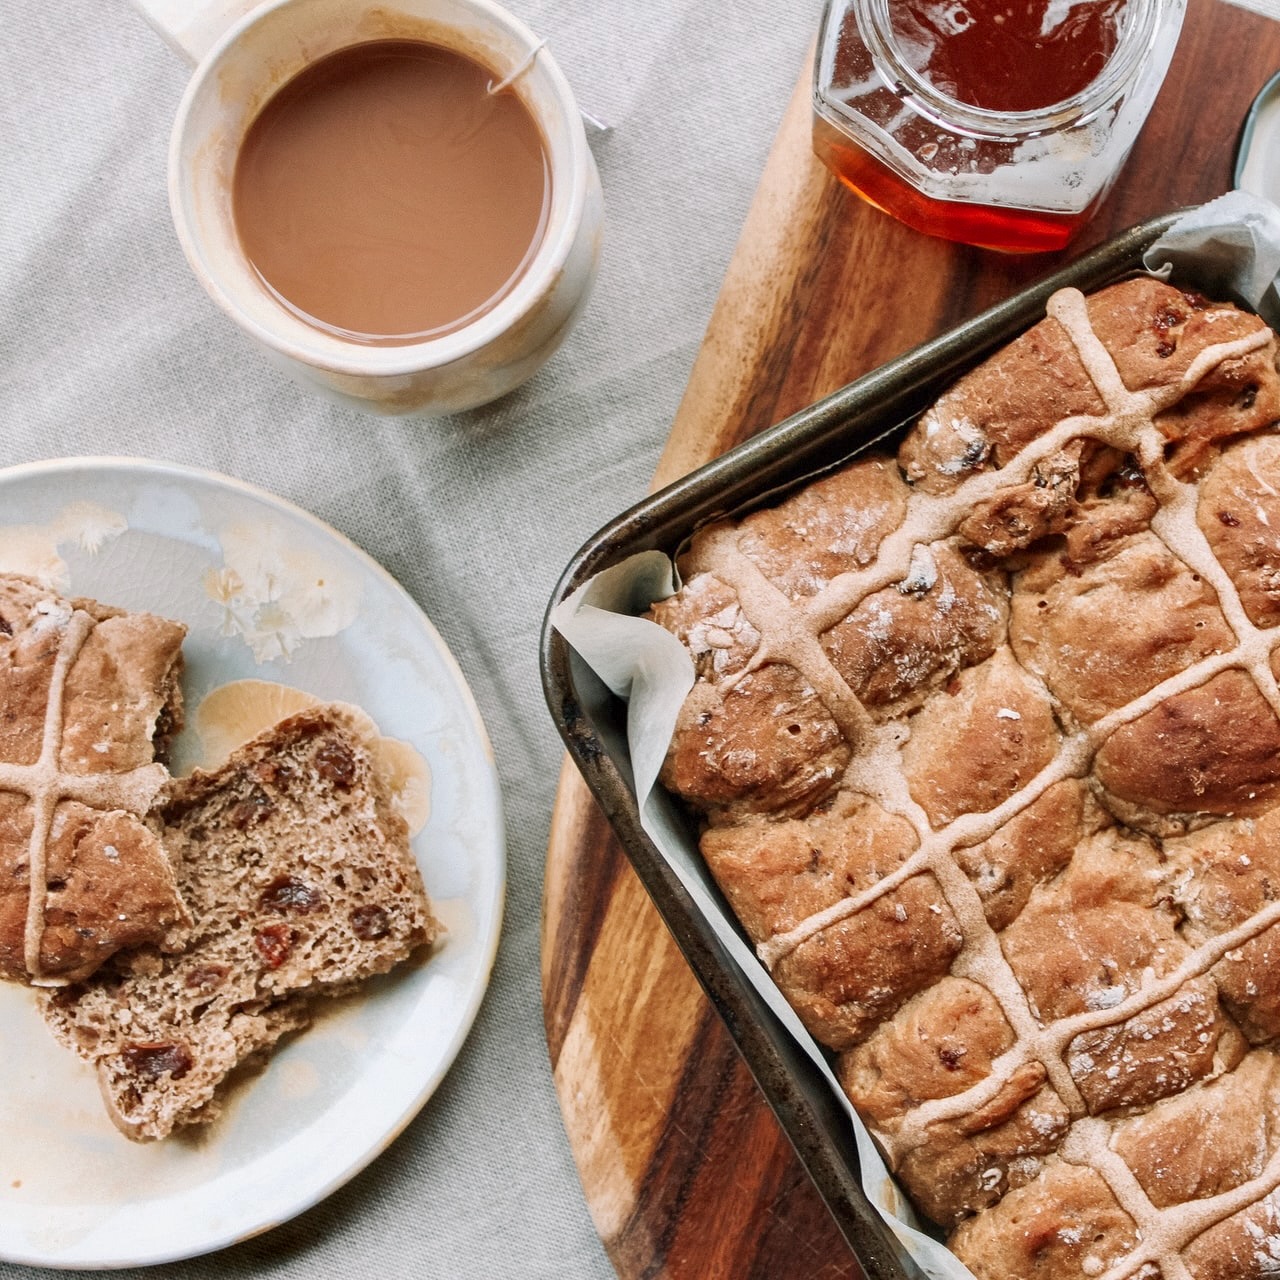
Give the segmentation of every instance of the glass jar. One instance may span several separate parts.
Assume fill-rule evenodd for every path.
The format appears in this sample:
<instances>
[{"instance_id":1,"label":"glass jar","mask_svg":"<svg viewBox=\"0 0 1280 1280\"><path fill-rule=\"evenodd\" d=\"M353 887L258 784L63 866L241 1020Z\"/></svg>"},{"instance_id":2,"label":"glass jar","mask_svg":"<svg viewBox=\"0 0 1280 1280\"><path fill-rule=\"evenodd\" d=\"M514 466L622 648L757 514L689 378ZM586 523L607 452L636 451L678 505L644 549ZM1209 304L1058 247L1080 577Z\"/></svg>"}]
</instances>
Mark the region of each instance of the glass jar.
<instances>
[{"instance_id":1,"label":"glass jar","mask_svg":"<svg viewBox=\"0 0 1280 1280\"><path fill-rule=\"evenodd\" d=\"M1186 0L964 0L828 0L820 29L814 87L814 148L823 161L854 192L916 229L949 239L1010 252L1060 249L1087 220L1109 190L1144 122L1167 70L1181 26Z\"/></svg>"}]
</instances>

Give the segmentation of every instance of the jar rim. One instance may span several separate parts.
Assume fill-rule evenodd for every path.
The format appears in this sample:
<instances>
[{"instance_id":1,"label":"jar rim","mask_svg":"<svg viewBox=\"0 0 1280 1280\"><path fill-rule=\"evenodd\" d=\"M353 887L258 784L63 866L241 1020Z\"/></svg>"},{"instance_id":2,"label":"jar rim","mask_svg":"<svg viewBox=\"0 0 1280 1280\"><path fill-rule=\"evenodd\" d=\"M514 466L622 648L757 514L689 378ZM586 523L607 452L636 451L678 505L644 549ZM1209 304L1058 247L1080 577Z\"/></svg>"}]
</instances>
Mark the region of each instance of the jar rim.
<instances>
[{"instance_id":1,"label":"jar rim","mask_svg":"<svg viewBox=\"0 0 1280 1280\"><path fill-rule=\"evenodd\" d=\"M861 33L875 64L890 89L935 123L979 138L1012 141L1085 124L1110 103L1131 83L1154 47L1159 27L1157 19L1164 0L1127 0L1121 12L1117 44L1099 74L1076 94L1044 107L1020 111L1003 111L975 106L941 90L901 57L890 14L890 0L854 0L853 6Z\"/></svg>"}]
</instances>

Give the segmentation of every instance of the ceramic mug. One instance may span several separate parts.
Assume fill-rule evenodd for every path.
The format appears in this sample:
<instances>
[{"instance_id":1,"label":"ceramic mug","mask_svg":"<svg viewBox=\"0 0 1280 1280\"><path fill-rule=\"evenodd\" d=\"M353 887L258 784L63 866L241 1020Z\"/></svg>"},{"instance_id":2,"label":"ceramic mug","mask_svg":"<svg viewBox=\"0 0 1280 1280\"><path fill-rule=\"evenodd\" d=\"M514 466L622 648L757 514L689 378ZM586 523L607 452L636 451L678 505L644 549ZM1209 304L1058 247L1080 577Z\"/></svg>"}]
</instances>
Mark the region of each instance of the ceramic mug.
<instances>
[{"instance_id":1,"label":"ceramic mug","mask_svg":"<svg viewBox=\"0 0 1280 1280\"><path fill-rule=\"evenodd\" d=\"M195 274L216 303L288 371L350 405L382 413L444 415L494 400L528 379L556 349L585 302L595 275L604 218L599 179L572 90L547 50L525 25L490 0L272 0L256 5L236 0L133 0L144 16L196 66L175 118L169 154L169 197L177 235ZM444 45L490 68L498 82L507 78L541 128L548 155L551 195L544 236L520 278L499 303L467 325L420 342L390 346L367 345L326 332L290 313L266 290L241 248L232 213L232 181L238 149L251 122L276 90L310 64L342 48L372 40L409 38Z\"/></svg>"}]
</instances>

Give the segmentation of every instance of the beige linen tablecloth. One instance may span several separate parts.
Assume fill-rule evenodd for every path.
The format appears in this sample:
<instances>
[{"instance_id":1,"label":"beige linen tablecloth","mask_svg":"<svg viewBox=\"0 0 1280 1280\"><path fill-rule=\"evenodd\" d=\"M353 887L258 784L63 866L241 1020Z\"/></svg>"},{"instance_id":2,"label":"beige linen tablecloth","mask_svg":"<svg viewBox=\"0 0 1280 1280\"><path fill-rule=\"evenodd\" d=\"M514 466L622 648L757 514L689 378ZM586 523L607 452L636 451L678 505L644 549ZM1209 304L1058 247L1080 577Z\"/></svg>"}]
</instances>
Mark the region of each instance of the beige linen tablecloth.
<instances>
[{"instance_id":1,"label":"beige linen tablecloth","mask_svg":"<svg viewBox=\"0 0 1280 1280\"><path fill-rule=\"evenodd\" d=\"M191 1278L602 1277L612 1274L584 1205L550 1080L540 1009L538 935L545 844L561 752L538 685L537 648L542 613L562 567L586 536L646 491L777 122L818 21L818 0L745 0L704 6L687 0L511 0L510 7L548 41L587 109L612 125L593 139L607 201L607 240L595 295L566 346L528 386L492 407L439 421L374 419L328 404L281 375L206 297L189 273L168 219L165 171L168 131L188 70L124 0L2 0L0 21L0 466L86 453L136 455L217 470L274 491L335 526L387 567L426 611L463 667L491 735L505 799L509 856L506 920L492 982L472 1034L440 1089L394 1145L353 1181L296 1220L216 1255L126 1274ZM0 1262L4 1280L32 1280L38 1270Z\"/></svg>"}]
</instances>

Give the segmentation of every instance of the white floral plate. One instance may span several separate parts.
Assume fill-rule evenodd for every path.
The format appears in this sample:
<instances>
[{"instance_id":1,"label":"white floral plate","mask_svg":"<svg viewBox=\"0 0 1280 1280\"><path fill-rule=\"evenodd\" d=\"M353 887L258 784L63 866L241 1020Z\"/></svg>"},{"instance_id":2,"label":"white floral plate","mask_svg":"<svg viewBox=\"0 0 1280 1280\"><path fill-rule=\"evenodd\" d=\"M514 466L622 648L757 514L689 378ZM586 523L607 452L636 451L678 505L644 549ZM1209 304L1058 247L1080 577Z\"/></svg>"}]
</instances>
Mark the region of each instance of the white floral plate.
<instances>
[{"instance_id":1,"label":"white floral plate","mask_svg":"<svg viewBox=\"0 0 1280 1280\"><path fill-rule=\"evenodd\" d=\"M501 924L505 868L500 793L487 736L461 672L431 623L387 573L338 533L284 501L223 476L133 459L74 459L0 470L0 569L36 572L70 593L181 619L187 624L185 689L189 724L205 694L232 681L251 677L364 707L384 735L408 742L430 770L429 815L413 845L446 936L427 960L369 985L361 995L338 1003L275 1054L266 1070L237 1088L220 1120L193 1135L140 1146L121 1136L106 1117L91 1070L50 1037L26 988L0 983L0 1260L56 1267L106 1268L161 1262L208 1252L287 1220L335 1189L383 1150L430 1096L462 1046L489 979ZM200 745L188 728L173 753L176 772L199 759Z\"/></svg>"}]
</instances>

